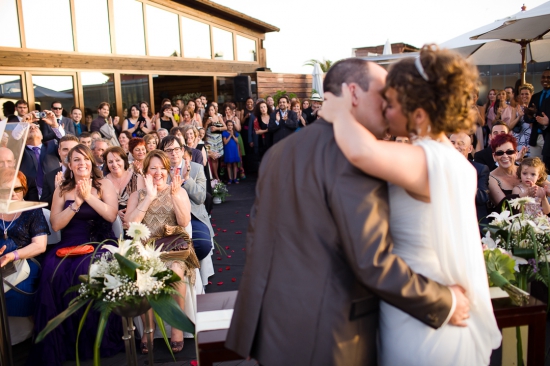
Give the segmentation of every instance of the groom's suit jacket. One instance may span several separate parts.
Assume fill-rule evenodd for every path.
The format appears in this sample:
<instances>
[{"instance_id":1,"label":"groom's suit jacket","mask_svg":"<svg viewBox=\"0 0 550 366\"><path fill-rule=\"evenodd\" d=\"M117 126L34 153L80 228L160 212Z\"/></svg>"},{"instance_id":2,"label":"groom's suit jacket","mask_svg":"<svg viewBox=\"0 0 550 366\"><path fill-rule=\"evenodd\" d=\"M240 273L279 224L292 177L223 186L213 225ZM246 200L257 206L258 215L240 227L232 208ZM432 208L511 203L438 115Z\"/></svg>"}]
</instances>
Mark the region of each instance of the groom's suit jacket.
<instances>
[{"instance_id":1,"label":"groom's suit jacket","mask_svg":"<svg viewBox=\"0 0 550 366\"><path fill-rule=\"evenodd\" d=\"M387 183L364 174L347 162L334 139L332 126L322 119L309 126L306 135L293 134L272 147L263 159L256 188L256 199L251 211L246 246L246 264L225 346L245 357L249 355L263 365L377 365L376 346L379 300L383 299L431 327L436 328L444 324L452 305L452 296L449 289L413 272L404 261L391 253L392 243L388 230L388 200Z\"/></svg>"}]
</instances>

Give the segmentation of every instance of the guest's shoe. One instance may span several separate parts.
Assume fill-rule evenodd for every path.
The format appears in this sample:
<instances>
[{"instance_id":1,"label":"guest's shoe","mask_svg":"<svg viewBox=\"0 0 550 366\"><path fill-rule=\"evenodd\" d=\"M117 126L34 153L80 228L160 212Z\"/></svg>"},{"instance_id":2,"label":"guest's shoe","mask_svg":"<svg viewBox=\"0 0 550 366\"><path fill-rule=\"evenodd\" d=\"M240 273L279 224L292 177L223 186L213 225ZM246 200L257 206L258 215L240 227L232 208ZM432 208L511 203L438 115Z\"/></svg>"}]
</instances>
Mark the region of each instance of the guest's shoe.
<instances>
[{"instance_id":1,"label":"guest's shoe","mask_svg":"<svg viewBox=\"0 0 550 366\"><path fill-rule=\"evenodd\" d=\"M184 344L184 340L177 342L170 342L170 346L172 350L173 353L177 353L182 351Z\"/></svg>"},{"instance_id":2,"label":"guest's shoe","mask_svg":"<svg viewBox=\"0 0 550 366\"><path fill-rule=\"evenodd\" d=\"M143 342L141 342L140 345L140 349L142 354L146 355L149 352L147 343Z\"/></svg>"},{"instance_id":3,"label":"guest's shoe","mask_svg":"<svg viewBox=\"0 0 550 366\"><path fill-rule=\"evenodd\" d=\"M238 179L234 179L234 184L239 184L239 180Z\"/></svg>"},{"instance_id":4,"label":"guest's shoe","mask_svg":"<svg viewBox=\"0 0 550 366\"><path fill-rule=\"evenodd\" d=\"M232 184L232 180L230 180L232 179L228 180L227 185L231 185Z\"/></svg>"},{"instance_id":5,"label":"guest's shoe","mask_svg":"<svg viewBox=\"0 0 550 366\"><path fill-rule=\"evenodd\" d=\"M246 176L244 172L245 171L241 172L239 177L240 177L241 180L246 179Z\"/></svg>"}]
</instances>

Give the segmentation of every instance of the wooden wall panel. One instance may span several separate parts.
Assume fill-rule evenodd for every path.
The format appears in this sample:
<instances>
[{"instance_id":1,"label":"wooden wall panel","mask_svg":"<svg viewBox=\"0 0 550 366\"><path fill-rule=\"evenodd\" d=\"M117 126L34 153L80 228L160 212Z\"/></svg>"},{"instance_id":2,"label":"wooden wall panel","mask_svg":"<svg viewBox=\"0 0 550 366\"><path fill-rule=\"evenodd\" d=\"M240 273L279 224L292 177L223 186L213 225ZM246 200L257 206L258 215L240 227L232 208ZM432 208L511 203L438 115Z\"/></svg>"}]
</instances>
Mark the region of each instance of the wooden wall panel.
<instances>
[{"instance_id":1,"label":"wooden wall panel","mask_svg":"<svg viewBox=\"0 0 550 366\"><path fill-rule=\"evenodd\" d=\"M284 74L265 72L257 72L256 75L258 94L261 97L274 94L280 90L285 90L289 93L294 93L301 99L307 98L311 96L312 76L305 74Z\"/></svg>"},{"instance_id":2,"label":"wooden wall panel","mask_svg":"<svg viewBox=\"0 0 550 366\"><path fill-rule=\"evenodd\" d=\"M167 76L163 75L158 77L153 78L154 96L154 103L157 108L157 112L159 110L162 99L167 98L171 99L178 94L183 94L199 92L206 95L208 100L214 100L214 94L212 82L213 78L211 77L185 76Z\"/></svg>"}]
</instances>

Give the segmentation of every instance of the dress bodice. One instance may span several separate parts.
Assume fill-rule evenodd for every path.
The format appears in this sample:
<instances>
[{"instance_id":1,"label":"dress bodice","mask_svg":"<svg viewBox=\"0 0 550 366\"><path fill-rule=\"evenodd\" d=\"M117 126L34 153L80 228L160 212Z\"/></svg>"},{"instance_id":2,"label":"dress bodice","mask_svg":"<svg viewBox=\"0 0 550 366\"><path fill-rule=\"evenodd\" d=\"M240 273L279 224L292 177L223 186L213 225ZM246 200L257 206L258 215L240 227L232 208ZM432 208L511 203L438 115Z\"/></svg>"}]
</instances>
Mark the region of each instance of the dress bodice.
<instances>
[{"instance_id":1,"label":"dress bodice","mask_svg":"<svg viewBox=\"0 0 550 366\"><path fill-rule=\"evenodd\" d=\"M90 242L101 241L115 236L112 233L112 224L103 219L90 205L85 202L80 206L79 210L70 221L61 231L63 238L82 238L82 240L89 240ZM66 200L64 204L64 208L68 207L75 200Z\"/></svg>"},{"instance_id":2,"label":"dress bodice","mask_svg":"<svg viewBox=\"0 0 550 366\"><path fill-rule=\"evenodd\" d=\"M48 235L50 234L48 225L41 209L36 209L22 212L15 220L9 221L0 221L2 226L0 228L0 247L6 245L6 253L10 252L19 248L23 248L31 243L32 238L43 235ZM4 239L3 233L5 227L6 228L8 239Z\"/></svg>"},{"instance_id":3,"label":"dress bodice","mask_svg":"<svg viewBox=\"0 0 550 366\"><path fill-rule=\"evenodd\" d=\"M170 188L168 185L166 188L158 192L157 196L149 206L142 221L149 229L151 232L151 238L158 238L164 236L164 229L165 225L175 226L178 225L172 202L172 198L170 194ZM146 191L143 189L139 191L138 201L141 202L146 196Z\"/></svg>"}]
</instances>

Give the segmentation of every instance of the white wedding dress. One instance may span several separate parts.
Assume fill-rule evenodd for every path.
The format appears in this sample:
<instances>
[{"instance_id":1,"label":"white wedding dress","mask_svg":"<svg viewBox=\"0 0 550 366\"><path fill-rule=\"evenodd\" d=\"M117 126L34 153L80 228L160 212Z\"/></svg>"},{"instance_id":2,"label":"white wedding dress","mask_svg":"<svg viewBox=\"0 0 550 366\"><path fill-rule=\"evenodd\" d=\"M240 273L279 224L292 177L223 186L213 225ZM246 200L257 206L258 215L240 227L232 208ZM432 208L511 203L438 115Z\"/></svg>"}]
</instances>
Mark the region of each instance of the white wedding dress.
<instances>
[{"instance_id":1,"label":"white wedding dress","mask_svg":"<svg viewBox=\"0 0 550 366\"><path fill-rule=\"evenodd\" d=\"M423 148L426 154L428 166L431 203L426 203L413 199L402 187L389 185L390 217L390 230L394 243L393 252L399 256L416 272L445 285L459 284L466 289L466 295L470 301L470 317L465 328L447 325L434 329L387 303L381 301L380 322L380 365L386 366L403 365L469 365L488 365L492 350L500 346L501 336L493 314L477 222L475 204L477 181L475 168L454 148L429 139L422 139L414 143Z\"/></svg>"}]
</instances>

